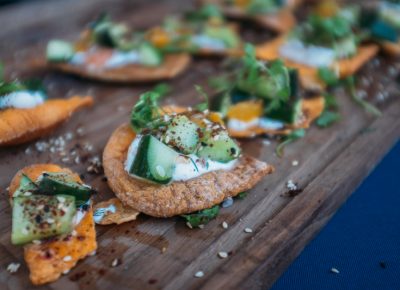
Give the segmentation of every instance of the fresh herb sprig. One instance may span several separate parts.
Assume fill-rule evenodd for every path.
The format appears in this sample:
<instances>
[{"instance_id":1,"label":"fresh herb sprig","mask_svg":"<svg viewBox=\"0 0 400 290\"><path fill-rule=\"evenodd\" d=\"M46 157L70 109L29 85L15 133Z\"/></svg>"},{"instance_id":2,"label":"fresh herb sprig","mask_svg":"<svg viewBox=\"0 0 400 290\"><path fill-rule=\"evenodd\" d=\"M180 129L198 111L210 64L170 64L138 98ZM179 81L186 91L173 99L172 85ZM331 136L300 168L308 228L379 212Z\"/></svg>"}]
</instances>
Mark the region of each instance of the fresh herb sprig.
<instances>
[{"instance_id":1,"label":"fresh herb sprig","mask_svg":"<svg viewBox=\"0 0 400 290\"><path fill-rule=\"evenodd\" d=\"M284 147L289 144L305 136L305 130L303 129L299 129L292 131L290 134L285 137L284 138L282 142L276 147L275 151L278 157L282 157L284 152Z\"/></svg>"},{"instance_id":2,"label":"fresh herb sprig","mask_svg":"<svg viewBox=\"0 0 400 290\"><path fill-rule=\"evenodd\" d=\"M163 124L164 122L160 112L161 110L158 103L162 96L159 92L155 91L150 91L140 95L139 101L135 105L132 110L131 115L131 125L135 132L139 133L144 129L154 129Z\"/></svg>"},{"instance_id":3,"label":"fresh herb sprig","mask_svg":"<svg viewBox=\"0 0 400 290\"><path fill-rule=\"evenodd\" d=\"M219 205L216 205L212 207L211 208L202 210L195 213L187 214L181 216L186 220L188 226L192 228L197 228L208 223L210 221L218 216L219 212Z\"/></svg>"},{"instance_id":4,"label":"fresh herb sprig","mask_svg":"<svg viewBox=\"0 0 400 290\"><path fill-rule=\"evenodd\" d=\"M340 115L338 111L338 105L334 95L329 93L325 93L324 95L325 103L324 111L322 113L318 118L316 121L317 126L324 128L328 127L340 120Z\"/></svg>"}]
</instances>

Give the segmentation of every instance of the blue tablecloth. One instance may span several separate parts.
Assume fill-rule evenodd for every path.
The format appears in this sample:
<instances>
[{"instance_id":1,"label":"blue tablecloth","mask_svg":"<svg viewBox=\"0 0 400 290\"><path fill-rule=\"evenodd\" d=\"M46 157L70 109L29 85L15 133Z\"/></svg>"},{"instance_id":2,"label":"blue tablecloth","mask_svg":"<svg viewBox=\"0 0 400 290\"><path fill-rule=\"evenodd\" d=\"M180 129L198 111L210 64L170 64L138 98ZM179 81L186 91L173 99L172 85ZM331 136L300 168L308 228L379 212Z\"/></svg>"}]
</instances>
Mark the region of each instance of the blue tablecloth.
<instances>
[{"instance_id":1,"label":"blue tablecloth","mask_svg":"<svg viewBox=\"0 0 400 290\"><path fill-rule=\"evenodd\" d=\"M390 289L400 289L400 143L398 143L357 190L348 200L316 238L307 246L301 254L273 286L272 290L305 289L309 290L316 289L330 290L358 289L362 290L375 289L383 290ZM338 269L339 273L331 272L332 268Z\"/></svg>"}]
</instances>

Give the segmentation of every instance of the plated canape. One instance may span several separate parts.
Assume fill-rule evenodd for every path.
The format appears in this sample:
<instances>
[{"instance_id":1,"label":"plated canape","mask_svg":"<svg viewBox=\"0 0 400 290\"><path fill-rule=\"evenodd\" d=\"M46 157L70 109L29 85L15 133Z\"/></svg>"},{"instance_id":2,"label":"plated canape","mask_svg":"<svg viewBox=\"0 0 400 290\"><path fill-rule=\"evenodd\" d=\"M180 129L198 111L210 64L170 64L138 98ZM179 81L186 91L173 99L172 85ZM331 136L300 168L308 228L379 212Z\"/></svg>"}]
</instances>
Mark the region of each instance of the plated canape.
<instances>
[{"instance_id":1,"label":"plated canape","mask_svg":"<svg viewBox=\"0 0 400 290\"><path fill-rule=\"evenodd\" d=\"M371 38L377 42L382 47L383 51L393 56L400 56L400 2L396 0L387 0L385 1L379 1L378 6L368 7L363 7L361 18L361 25L369 31Z\"/></svg>"},{"instance_id":2,"label":"plated canape","mask_svg":"<svg viewBox=\"0 0 400 290\"><path fill-rule=\"evenodd\" d=\"M250 189L266 175L273 172L273 167L252 157L243 155L239 146L229 135L221 121L218 114L209 112L204 106L192 108L159 107L157 101L159 96L151 91L142 95L132 111L131 122L122 125L114 131L105 148L103 156L104 171L109 185L117 197L123 204L148 215L158 217L168 217L206 210L215 211L214 207L227 198L235 196L242 192Z\"/></svg>"},{"instance_id":3,"label":"plated canape","mask_svg":"<svg viewBox=\"0 0 400 290\"><path fill-rule=\"evenodd\" d=\"M52 68L69 73L97 80L116 82L147 82L173 78L185 70L190 62L190 56L185 53L167 53L160 50L144 38L144 33L140 32L132 33L125 24L112 22L107 14L103 14L95 21L91 23L81 34L79 39L72 43L61 40L53 40L48 43L47 50L47 56L48 62Z\"/></svg>"},{"instance_id":4,"label":"plated canape","mask_svg":"<svg viewBox=\"0 0 400 290\"><path fill-rule=\"evenodd\" d=\"M375 56L378 51L377 45L373 44L364 45L360 43L362 36L358 31L359 13L357 7L340 7L333 2L321 2L304 23L301 24L288 34L279 37L274 40L261 45L257 49L257 55L260 59L269 60L280 58L284 59L287 65L298 69L301 82L306 89L322 90L326 85L319 75L319 70L322 68L331 70L340 78L345 78L353 75L367 62Z\"/></svg>"},{"instance_id":5,"label":"plated canape","mask_svg":"<svg viewBox=\"0 0 400 290\"><path fill-rule=\"evenodd\" d=\"M287 32L295 26L296 22L295 16L293 14L292 10L301 4L302 0L266 0L262 1L258 0L203 0L202 3L212 3L218 5L226 16L233 19L244 20L250 20L262 27L264 27L278 33L283 33Z\"/></svg>"},{"instance_id":6,"label":"plated canape","mask_svg":"<svg viewBox=\"0 0 400 290\"><path fill-rule=\"evenodd\" d=\"M190 12L180 17L171 16L166 18L162 26L156 27L149 31L147 38L153 45L164 51L187 52L197 55L208 56L240 55L242 52L242 42L238 32L238 28L235 24L227 22L218 7L214 5L204 5L199 10Z\"/></svg>"},{"instance_id":7,"label":"plated canape","mask_svg":"<svg viewBox=\"0 0 400 290\"><path fill-rule=\"evenodd\" d=\"M300 88L296 69L289 68L280 60L265 62L257 60L252 46L246 46L245 55L241 60L240 66L233 70L233 73L227 74L219 81L220 90L217 96L212 102L211 109L220 113L226 122L230 135L234 137L252 137L263 134L276 135L287 135L295 130L308 128L313 121L321 115L324 110L325 101L321 94L306 91Z\"/></svg>"},{"instance_id":8,"label":"plated canape","mask_svg":"<svg viewBox=\"0 0 400 290\"><path fill-rule=\"evenodd\" d=\"M79 176L68 169L52 164L36 164L24 168L18 172L11 182L9 189L9 196L12 206L12 233L11 240L14 245L23 245L24 251L24 257L30 272L30 279L34 285L38 285L54 281L74 267L78 261L93 253L97 247L91 202L92 188L82 182Z\"/></svg>"},{"instance_id":9,"label":"plated canape","mask_svg":"<svg viewBox=\"0 0 400 290\"><path fill-rule=\"evenodd\" d=\"M29 81L23 82L19 81L7 82L0 80L0 146L9 146L24 143L41 137L47 135L54 129L60 125L70 117L76 111L93 104L93 99L88 96L85 97L75 96L68 99L49 99L42 85L35 81Z\"/></svg>"}]
</instances>

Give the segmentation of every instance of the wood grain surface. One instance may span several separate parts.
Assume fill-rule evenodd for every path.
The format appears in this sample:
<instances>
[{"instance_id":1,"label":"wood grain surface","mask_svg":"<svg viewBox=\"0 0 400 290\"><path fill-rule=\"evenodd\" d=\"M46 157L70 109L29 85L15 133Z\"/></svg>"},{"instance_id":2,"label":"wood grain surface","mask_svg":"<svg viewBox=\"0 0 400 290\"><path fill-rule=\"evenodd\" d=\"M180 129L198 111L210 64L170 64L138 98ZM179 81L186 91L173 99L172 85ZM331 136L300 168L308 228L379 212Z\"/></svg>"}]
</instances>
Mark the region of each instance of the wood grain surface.
<instances>
[{"instance_id":1,"label":"wood grain surface","mask_svg":"<svg viewBox=\"0 0 400 290\"><path fill-rule=\"evenodd\" d=\"M283 159L273 153L278 141L262 138L240 142L246 153L273 164L277 171L266 178L251 191L245 199L235 201L232 207L222 209L220 215L201 230L190 230L180 218L158 219L142 215L135 221L118 226L97 226L99 248L97 254L82 261L69 273L54 283L34 288L35 289L266 289L271 285L326 223L334 213L400 137L400 110L399 89L395 82L400 66L400 61L379 56L360 72L360 92L367 92L367 98L382 110L383 116L376 119L368 115L341 90L336 91L342 117L341 121L327 129L311 128L303 139L286 147ZM0 9L0 60L6 64L7 78L42 78L51 97L63 98L75 95L92 95L96 101L93 107L77 114L50 136L29 144L0 150L0 289L28 289L33 288L28 278L28 271L23 261L23 250L10 244L11 212L6 190L11 179L20 168L35 163L51 162L69 167L82 175L86 183L93 185L100 192L94 197L97 202L113 196L102 173L92 169L96 157L101 157L103 148L114 129L127 120L131 108L140 93L151 88L152 84L138 85L114 85L86 80L46 70L43 60L44 47L50 38L74 39L85 24L102 11L108 11L116 19L124 20L140 29L155 24L165 15L181 12L194 7L194 2L166 0L155 1L91 0L20 1ZM174 90L164 103L186 105L194 104L199 100L193 88L194 84L203 85L209 91L207 80L223 71L223 61L219 59L200 59L195 59L188 71L169 83ZM247 24L242 28L245 39L261 43L273 36ZM286 185L287 180L293 180L301 190L296 196L289 194ZM64 138L68 159L57 152L59 135ZM5 268L12 262L22 263L19 271L11 275ZM217 256L220 251L229 252L228 258L222 259ZM204 271L204 278L194 278L196 271ZM121 262L117 267L110 267L115 258ZM221 227L224 220L229 224L228 230ZM301 9L298 16L303 18L305 9ZM244 232L247 227L253 229L252 233ZM295 159L300 164L293 166Z\"/></svg>"}]
</instances>

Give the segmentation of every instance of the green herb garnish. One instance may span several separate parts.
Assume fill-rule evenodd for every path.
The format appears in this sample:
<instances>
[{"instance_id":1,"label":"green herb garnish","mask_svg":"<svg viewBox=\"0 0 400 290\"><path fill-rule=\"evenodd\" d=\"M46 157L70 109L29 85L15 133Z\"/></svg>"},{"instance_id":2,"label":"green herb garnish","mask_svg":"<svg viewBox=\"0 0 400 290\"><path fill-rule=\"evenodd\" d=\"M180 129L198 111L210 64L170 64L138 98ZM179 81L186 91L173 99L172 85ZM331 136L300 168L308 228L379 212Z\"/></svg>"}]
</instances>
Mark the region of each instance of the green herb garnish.
<instances>
[{"instance_id":1,"label":"green herb garnish","mask_svg":"<svg viewBox=\"0 0 400 290\"><path fill-rule=\"evenodd\" d=\"M340 115L337 111L338 107L338 105L334 96L328 93L324 94L325 101L325 105L323 113L320 115L316 121L316 123L319 127L324 128L331 126L331 125L340 120Z\"/></svg>"},{"instance_id":2,"label":"green herb garnish","mask_svg":"<svg viewBox=\"0 0 400 290\"><path fill-rule=\"evenodd\" d=\"M197 92L205 101L202 103L196 105L196 109L199 111L205 111L209 109L209 100L208 95L204 92L203 88L197 85L195 85L195 88Z\"/></svg>"},{"instance_id":3,"label":"green herb garnish","mask_svg":"<svg viewBox=\"0 0 400 290\"><path fill-rule=\"evenodd\" d=\"M285 146L297 140L298 139L303 138L305 135L305 130L303 129L297 129L292 132L287 136L285 137L281 143L277 146L275 151L278 157L282 157L283 155L283 151Z\"/></svg>"},{"instance_id":4,"label":"green herb garnish","mask_svg":"<svg viewBox=\"0 0 400 290\"><path fill-rule=\"evenodd\" d=\"M247 198L248 192L242 192L238 194L237 197L237 198L242 199L244 199L246 196Z\"/></svg>"},{"instance_id":5,"label":"green herb garnish","mask_svg":"<svg viewBox=\"0 0 400 290\"><path fill-rule=\"evenodd\" d=\"M213 219L219 214L219 205L216 205L211 208L202 210L195 213L183 215L182 216L187 222L188 226L191 227L195 228L200 226L206 224Z\"/></svg>"}]
</instances>

